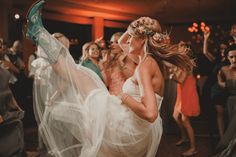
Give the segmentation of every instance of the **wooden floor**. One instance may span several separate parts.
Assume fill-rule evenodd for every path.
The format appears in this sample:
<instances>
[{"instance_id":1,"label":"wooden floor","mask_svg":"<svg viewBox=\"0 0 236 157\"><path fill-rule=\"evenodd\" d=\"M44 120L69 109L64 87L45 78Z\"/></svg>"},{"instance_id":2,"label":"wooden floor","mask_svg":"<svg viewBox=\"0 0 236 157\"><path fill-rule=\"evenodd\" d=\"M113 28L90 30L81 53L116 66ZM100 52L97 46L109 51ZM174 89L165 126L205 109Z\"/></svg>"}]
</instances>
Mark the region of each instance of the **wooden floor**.
<instances>
[{"instance_id":1,"label":"wooden floor","mask_svg":"<svg viewBox=\"0 0 236 157\"><path fill-rule=\"evenodd\" d=\"M183 153L188 147L188 145L180 146L175 146L175 142L179 139L178 138L176 134L166 134L168 135L163 135L162 138L156 157L179 157L183 156L180 154ZM196 135L196 141L197 149L198 153L193 157L210 157L212 153L212 142L211 138L207 135ZM25 129L25 144L28 157L36 157L37 155L36 149L37 145L37 129L36 127L34 128L29 128Z\"/></svg>"},{"instance_id":2,"label":"wooden floor","mask_svg":"<svg viewBox=\"0 0 236 157\"><path fill-rule=\"evenodd\" d=\"M218 141L217 136L217 131L215 121L214 119L210 119L208 114L202 114L202 115L196 118L191 118L191 123L193 127L195 133L197 150L198 153L194 156L197 157L211 157L214 149ZM174 123L173 118L168 118L170 119L169 124L166 130L162 137L161 141L156 157L181 157L183 152L188 149L188 145L182 146L175 146L175 144L178 139L178 129L175 122ZM29 122L30 126L31 127L26 127L25 130L25 146L28 156L29 157L36 157L37 153L36 151L37 145L38 136L37 135L37 127L35 123L33 126ZM163 121L163 123L167 124L167 122Z\"/></svg>"},{"instance_id":3,"label":"wooden floor","mask_svg":"<svg viewBox=\"0 0 236 157\"><path fill-rule=\"evenodd\" d=\"M188 144L187 144L183 146L175 146L175 144L178 139L176 135L164 135L162 138L156 157L182 157L182 155L181 154L189 148ZM210 157L212 153L212 151L210 139L209 137L198 137L197 135L196 140L197 150L197 154L193 156L196 157Z\"/></svg>"}]
</instances>

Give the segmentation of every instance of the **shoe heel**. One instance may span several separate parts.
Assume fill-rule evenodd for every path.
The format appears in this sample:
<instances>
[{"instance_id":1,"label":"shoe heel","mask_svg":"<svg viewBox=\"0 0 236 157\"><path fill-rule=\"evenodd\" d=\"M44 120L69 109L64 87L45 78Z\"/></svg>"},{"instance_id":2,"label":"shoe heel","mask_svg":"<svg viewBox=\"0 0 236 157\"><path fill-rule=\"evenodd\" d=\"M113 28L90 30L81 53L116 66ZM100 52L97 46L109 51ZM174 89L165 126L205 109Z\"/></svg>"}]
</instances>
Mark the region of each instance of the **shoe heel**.
<instances>
[{"instance_id":1,"label":"shoe heel","mask_svg":"<svg viewBox=\"0 0 236 157\"><path fill-rule=\"evenodd\" d=\"M30 13L31 12L33 7L34 7L38 4L41 3L45 3L45 0L38 0L32 4L27 12L26 17L26 19L29 19Z\"/></svg>"}]
</instances>

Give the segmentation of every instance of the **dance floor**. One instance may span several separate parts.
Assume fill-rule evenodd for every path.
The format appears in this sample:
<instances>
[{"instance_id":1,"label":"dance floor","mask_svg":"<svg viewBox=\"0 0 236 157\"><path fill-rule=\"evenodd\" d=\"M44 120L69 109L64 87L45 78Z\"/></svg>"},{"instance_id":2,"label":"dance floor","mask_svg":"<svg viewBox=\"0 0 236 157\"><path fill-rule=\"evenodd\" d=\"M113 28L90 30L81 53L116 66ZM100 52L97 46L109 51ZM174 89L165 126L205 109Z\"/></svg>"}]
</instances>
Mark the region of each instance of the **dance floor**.
<instances>
[{"instance_id":1,"label":"dance floor","mask_svg":"<svg viewBox=\"0 0 236 157\"><path fill-rule=\"evenodd\" d=\"M201 121L197 121L192 123L196 133L196 141L197 149L198 153L194 156L197 157L210 157L213 151L214 145L213 143L216 143L216 136L210 137L207 131L208 130L206 122ZM181 153L185 151L188 147L188 145L187 144L182 146L175 146L175 142L178 140L178 136L176 134L170 133L168 134L164 134L161 141L156 157L182 157ZM37 155L36 151L37 143L37 128L35 127L31 127L29 128L25 128L25 145L28 157L36 157Z\"/></svg>"}]
</instances>

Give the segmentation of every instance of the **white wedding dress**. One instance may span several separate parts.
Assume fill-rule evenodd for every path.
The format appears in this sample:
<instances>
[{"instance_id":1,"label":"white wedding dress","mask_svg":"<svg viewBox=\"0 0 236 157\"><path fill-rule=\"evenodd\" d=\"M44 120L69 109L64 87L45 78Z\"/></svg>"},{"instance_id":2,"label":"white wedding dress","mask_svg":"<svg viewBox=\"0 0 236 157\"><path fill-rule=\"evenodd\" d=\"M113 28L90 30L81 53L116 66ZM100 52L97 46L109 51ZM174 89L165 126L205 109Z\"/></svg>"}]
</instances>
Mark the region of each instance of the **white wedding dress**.
<instances>
[{"instance_id":1,"label":"white wedding dress","mask_svg":"<svg viewBox=\"0 0 236 157\"><path fill-rule=\"evenodd\" d=\"M36 113L40 119L39 127L40 133L49 151L56 157L155 157L160 141L162 133L162 122L160 116L152 123L145 121L139 117L125 105L121 101L118 97L109 94L105 86L98 76L92 71L84 67L75 64L68 52L62 52L63 61L59 63L58 68L63 68L62 72L55 72L46 64L37 64L36 60L33 66L37 69L35 75L34 97L36 108ZM138 101L140 101L140 88L130 78L124 83L123 92L128 94ZM156 94L156 99L159 110L161 106L162 97Z\"/></svg>"}]
</instances>

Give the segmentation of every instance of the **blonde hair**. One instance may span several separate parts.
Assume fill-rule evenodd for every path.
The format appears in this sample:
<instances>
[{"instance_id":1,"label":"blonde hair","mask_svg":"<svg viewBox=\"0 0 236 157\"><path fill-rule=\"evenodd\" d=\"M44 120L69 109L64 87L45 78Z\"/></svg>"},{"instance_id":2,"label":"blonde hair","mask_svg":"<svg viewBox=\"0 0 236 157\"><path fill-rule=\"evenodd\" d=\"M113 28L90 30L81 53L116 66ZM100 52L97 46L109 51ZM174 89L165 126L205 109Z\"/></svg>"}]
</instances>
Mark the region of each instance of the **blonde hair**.
<instances>
[{"instance_id":1,"label":"blonde hair","mask_svg":"<svg viewBox=\"0 0 236 157\"><path fill-rule=\"evenodd\" d=\"M82 53L81 60L83 61L89 58L89 49L91 45L95 45L100 49L99 45L97 43L93 42L86 42L82 47Z\"/></svg>"},{"instance_id":2,"label":"blonde hair","mask_svg":"<svg viewBox=\"0 0 236 157\"><path fill-rule=\"evenodd\" d=\"M88 57L88 49L89 45L93 42L86 42L82 47L82 54L81 59L82 61L87 59Z\"/></svg>"},{"instance_id":3,"label":"blonde hair","mask_svg":"<svg viewBox=\"0 0 236 157\"><path fill-rule=\"evenodd\" d=\"M115 33L111 36L110 41L115 37L117 36L120 37L123 35L123 32L117 32Z\"/></svg>"},{"instance_id":4,"label":"blonde hair","mask_svg":"<svg viewBox=\"0 0 236 157\"><path fill-rule=\"evenodd\" d=\"M135 36L146 39L145 44L145 48L146 54L151 54L156 61L163 66L165 66L163 62L168 62L186 71L191 72L193 68L194 64L194 60L190 59L189 53L189 49L184 45L186 44L170 44L170 38L168 33L163 33L159 22L155 19L154 19L147 17L141 17L131 23L128 29L129 34L133 36Z\"/></svg>"}]
</instances>

